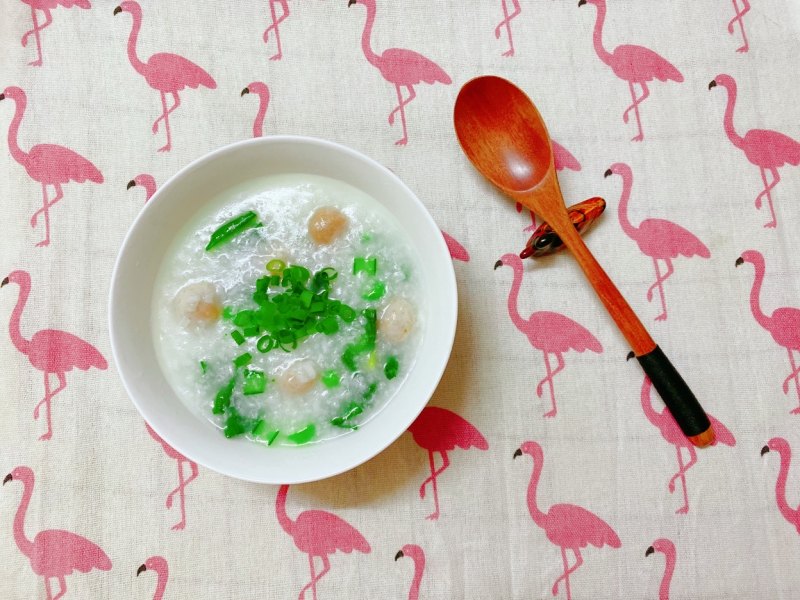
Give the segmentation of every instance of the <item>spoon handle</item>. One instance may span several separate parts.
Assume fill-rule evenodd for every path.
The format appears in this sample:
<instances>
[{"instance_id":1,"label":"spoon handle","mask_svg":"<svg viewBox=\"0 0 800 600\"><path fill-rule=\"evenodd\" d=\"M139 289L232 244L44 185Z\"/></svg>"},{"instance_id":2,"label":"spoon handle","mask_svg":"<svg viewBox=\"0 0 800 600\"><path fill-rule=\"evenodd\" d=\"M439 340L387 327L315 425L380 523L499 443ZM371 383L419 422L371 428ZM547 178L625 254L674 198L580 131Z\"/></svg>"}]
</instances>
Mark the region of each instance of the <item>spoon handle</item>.
<instances>
[{"instance_id":1,"label":"spoon handle","mask_svg":"<svg viewBox=\"0 0 800 600\"><path fill-rule=\"evenodd\" d=\"M609 313L632 348L636 357L683 432L695 446L702 447L712 444L716 439L707 415L689 387L669 360L653 340L635 313L590 251L570 222L565 227L559 218L558 228L551 222L552 227L572 253Z\"/></svg>"}]
</instances>

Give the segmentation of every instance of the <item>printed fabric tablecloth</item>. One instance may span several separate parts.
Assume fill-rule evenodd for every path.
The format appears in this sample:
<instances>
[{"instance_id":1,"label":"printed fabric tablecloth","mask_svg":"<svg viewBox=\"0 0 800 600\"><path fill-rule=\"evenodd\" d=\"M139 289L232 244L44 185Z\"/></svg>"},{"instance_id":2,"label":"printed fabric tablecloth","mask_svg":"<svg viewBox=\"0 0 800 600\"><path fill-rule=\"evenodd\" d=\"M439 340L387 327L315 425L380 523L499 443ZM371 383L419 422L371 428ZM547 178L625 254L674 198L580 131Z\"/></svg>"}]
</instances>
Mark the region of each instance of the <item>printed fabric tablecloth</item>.
<instances>
[{"instance_id":1,"label":"printed fabric tablecloth","mask_svg":"<svg viewBox=\"0 0 800 600\"><path fill-rule=\"evenodd\" d=\"M578 598L800 598L800 470L792 464L792 450L800 451L800 142L800 5L794 0L485 0L261 0L180 2L76 0L0 0L0 205L2 209L0 244L0 392L0 566L0 598L424 598L481 599ZM235 140L276 133L324 137L356 148L392 169L418 194L448 237L459 286L459 322L453 354L441 384L415 428L370 462L334 479L284 489L235 481L193 464L150 432L126 395L112 363L107 324L107 298L112 265L126 231L155 187L193 159ZM459 86L481 73L506 76L528 92L549 124L565 196L570 204L599 194L609 205L586 241L715 419L719 444L697 452L679 435L620 335L568 255L515 262L529 235L530 215L519 212L473 169L459 149L451 121Z\"/></svg>"}]
</instances>

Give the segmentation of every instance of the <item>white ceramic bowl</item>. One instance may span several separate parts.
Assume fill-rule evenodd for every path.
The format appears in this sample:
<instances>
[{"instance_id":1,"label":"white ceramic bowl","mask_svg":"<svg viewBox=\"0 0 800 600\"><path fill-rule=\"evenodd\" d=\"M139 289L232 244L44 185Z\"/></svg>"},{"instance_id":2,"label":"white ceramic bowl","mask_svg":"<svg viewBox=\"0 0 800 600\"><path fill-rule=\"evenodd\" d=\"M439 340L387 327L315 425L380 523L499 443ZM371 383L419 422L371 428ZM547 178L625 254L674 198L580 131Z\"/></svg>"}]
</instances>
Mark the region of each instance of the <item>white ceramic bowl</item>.
<instances>
[{"instance_id":1,"label":"white ceramic bowl","mask_svg":"<svg viewBox=\"0 0 800 600\"><path fill-rule=\"evenodd\" d=\"M190 459L220 473L250 481L276 484L308 482L339 474L372 458L399 437L417 417L435 390L450 355L456 327L457 291L451 259L440 231L422 203L400 179L380 164L353 150L331 142L306 137L278 136L242 141L217 150L191 163L166 182L145 206L125 238L113 272L110 291L109 322L112 351L123 385L145 420L169 444ZM211 423L192 414L172 391L157 361L151 331L151 307L154 282L164 254L182 225L218 194L249 179L279 173L306 173L339 179L366 192L385 206L396 218L421 258L425 303L420 308L424 330L417 358L404 383L387 405L357 431L329 441L297 447L267 447L242 439L227 439Z\"/></svg>"}]
</instances>

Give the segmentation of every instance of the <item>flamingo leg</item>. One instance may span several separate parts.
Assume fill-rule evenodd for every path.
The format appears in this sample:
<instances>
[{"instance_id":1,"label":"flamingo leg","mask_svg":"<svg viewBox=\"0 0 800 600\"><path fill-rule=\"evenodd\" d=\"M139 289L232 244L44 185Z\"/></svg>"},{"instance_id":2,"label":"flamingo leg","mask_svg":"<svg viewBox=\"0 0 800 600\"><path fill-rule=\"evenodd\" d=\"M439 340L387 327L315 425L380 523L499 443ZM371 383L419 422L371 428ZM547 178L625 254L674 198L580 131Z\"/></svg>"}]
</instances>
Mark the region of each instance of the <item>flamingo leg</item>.
<instances>
[{"instance_id":1,"label":"flamingo leg","mask_svg":"<svg viewBox=\"0 0 800 600\"><path fill-rule=\"evenodd\" d=\"M501 29L505 26L509 43L509 50L503 53L503 56L508 57L514 56L514 47L512 33L510 24L511 20L520 14L521 10L518 0L511 0L514 7L513 12L509 15L507 3L507 0L502 0L502 5L504 16L505 18L495 27L495 38L499 40L501 33Z\"/></svg>"},{"instance_id":2,"label":"flamingo leg","mask_svg":"<svg viewBox=\"0 0 800 600\"><path fill-rule=\"evenodd\" d=\"M316 600L316 591L315 587L316 579L315 569L313 556L310 553L308 556L311 578L308 584L307 584L302 588L298 597L298 600L304 600L305 596L305 592L313 587L313 593Z\"/></svg>"},{"instance_id":3,"label":"flamingo leg","mask_svg":"<svg viewBox=\"0 0 800 600\"><path fill-rule=\"evenodd\" d=\"M792 348L787 348L791 367L791 372L787 378L783 381L783 388L784 394L788 394L790 381L794 379L798 400L800 403L800 368L796 364L794 358ZM791 414L800 414L800 405L791 411Z\"/></svg>"},{"instance_id":4,"label":"flamingo leg","mask_svg":"<svg viewBox=\"0 0 800 600\"><path fill-rule=\"evenodd\" d=\"M571 592L569 580L569 575L576 571L583 563L582 557L578 549L574 548L572 549L576 559L575 564L571 567L568 566L568 561L566 553L566 548L562 547L561 549L564 572L554 583L552 590L553 597L558 594L558 585L563 579L566 588L567 600L571 600Z\"/></svg>"},{"instance_id":5,"label":"flamingo leg","mask_svg":"<svg viewBox=\"0 0 800 600\"><path fill-rule=\"evenodd\" d=\"M632 139L632 141L642 141L644 138L639 111L639 106L645 99L649 97L649 90L645 82L639 82L639 84L642 89L642 95L637 98L633 81L629 81L629 86L632 99L632 104L627 108L623 114L623 122L628 123L629 119L628 115L631 110L633 110L636 118L639 134Z\"/></svg>"},{"instance_id":6,"label":"flamingo leg","mask_svg":"<svg viewBox=\"0 0 800 600\"><path fill-rule=\"evenodd\" d=\"M658 289L663 312L654 319L660 321L666 320L667 314L665 295L663 284L674 272L674 269L670 259L663 259L667 267L667 272L662 276L659 268L657 259L653 257L653 261L656 274L656 280L647 291L647 300L652 302L653 291L656 287Z\"/></svg>"},{"instance_id":7,"label":"flamingo leg","mask_svg":"<svg viewBox=\"0 0 800 600\"><path fill-rule=\"evenodd\" d=\"M41 31L52 23L52 17L49 9L41 9L45 16L45 23L39 26L35 8L32 5L31 9L33 25L33 29L26 32L21 39L22 46L27 47L28 38L32 34L34 34L37 45L37 52L38 56L37 60L27 63L32 66L42 66L42 56L40 36L40 31Z\"/></svg>"},{"instance_id":8,"label":"flamingo leg","mask_svg":"<svg viewBox=\"0 0 800 600\"><path fill-rule=\"evenodd\" d=\"M58 600L63 597L66 593L67 590L65 578L63 575L58 577L59 585L59 593L55 596L54 596L52 600Z\"/></svg>"},{"instance_id":9,"label":"flamingo leg","mask_svg":"<svg viewBox=\"0 0 800 600\"><path fill-rule=\"evenodd\" d=\"M535 231L537 227L537 223L536 219L535 214L532 210L529 210L529 212L531 220L531 225L527 226L523 231L524 232L531 232Z\"/></svg>"},{"instance_id":10,"label":"flamingo leg","mask_svg":"<svg viewBox=\"0 0 800 600\"><path fill-rule=\"evenodd\" d=\"M40 406L45 405L47 425L48 429L46 433L39 437L40 440L49 440L52 436L51 411L51 401L53 397L63 390L66 386L66 378L64 373L55 373L59 380L59 387L54 391L50 392L49 372L44 373L45 396L35 407L33 416L35 420L38 420Z\"/></svg>"},{"instance_id":11,"label":"flamingo leg","mask_svg":"<svg viewBox=\"0 0 800 600\"><path fill-rule=\"evenodd\" d=\"M48 600L52 600L52 592L50 582L50 578L46 576L44 578L45 589L46 591L46 599Z\"/></svg>"},{"instance_id":12,"label":"flamingo leg","mask_svg":"<svg viewBox=\"0 0 800 600\"><path fill-rule=\"evenodd\" d=\"M172 530L181 530L185 528L186 521L185 502L185 489L198 475L198 468L195 462L188 461L178 461L179 477L179 486L169 495L172 496L175 492L179 493L181 520L179 523L172 527ZM188 462L190 467L191 473L189 477L184 480L183 477L183 462ZM172 499L168 496L168 509Z\"/></svg>"},{"instance_id":13,"label":"flamingo leg","mask_svg":"<svg viewBox=\"0 0 800 600\"><path fill-rule=\"evenodd\" d=\"M554 392L553 377L564 369L564 363L562 353L556 353L558 363L555 370L551 370L548 353L544 351L544 358L546 370L546 377L537 384L537 395L541 398L543 390L543 386L546 381L549 385L552 406L551 410L544 414L544 417L552 417L556 416L557 412L556 402Z\"/></svg>"},{"instance_id":14,"label":"flamingo leg","mask_svg":"<svg viewBox=\"0 0 800 600\"><path fill-rule=\"evenodd\" d=\"M270 7L272 23L264 32L263 37L264 42L268 44L269 36L269 32L272 30L275 34L277 50L276 54L270 57L270 60L280 60L282 57L282 51L279 30L279 26L289 15L288 5L286 0L270 0ZM283 13L280 17L277 17L275 7L278 2L281 5Z\"/></svg>"},{"instance_id":15,"label":"flamingo leg","mask_svg":"<svg viewBox=\"0 0 800 600\"><path fill-rule=\"evenodd\" d=\"M399 140L395 142L395 145L406 145L408 140L405 114L404 107L410 103L416 96L416 93L413 86L405 86L409 91L409 96L404 100L402 96L400 84L396 84L396 89L398 102L398 106L392 110L388 117L388 121L391 126L394 122L394 116L398 111L400 114L403 131L403 137Z\"/></svg>"},{"instance_id":16,"label":"flamingo leg","mask_svg":"<svg viewBox=\"0 0 800 600\"><path fill-rule=\"evenodd\" d=\"M50 228L49 211L50 207L54 206L57 202L63 198L63 189L60 183L56 183L54 186L56 192L56 196L51 200L47 200L45 183L43 186L43 199L44 203L42 208L36 211L31 218L31 226L35 228L39 214L44 214L46 234L45 239L40 242L35 246L39 247L49 245L50 239Z\"/></svg>"},{"instance_id":17,"label":"flamingo leg","mask_svg":"<svg viewBox=\"0 0 800 600\"><path fill-rule=\"evenodd\" d=\"M749 44L746 35L743 23L743 16L748 13L750 9L750 5L748 0L742 0L742 9L740 11L736 0L733 0L733 4L736 14L731 20L728 25L728 30L730 34L733 34L734 28L734 23L738 22L743 40L743 45L737 49L737 52L747 52L749 49Z\"/></svg>"},{"instance_id":18,"label":"flamingo leg","mask_svg":"<svg viewBox=\"0 0 800 600\"><path fill-rule=\"evenodd\" d=\"M448 467L450 463L446 452L442 451L441 454L443 459L443 463L440 469L436 470L433 451L429 450L429 463L431 472L431 476L426 479L422 484L419 491L420 497L424 499L425 495L425 487L430 482L432 486L434 499L435 508L434 512L427 516L426 518L430 520L434 520L438 519L440 515L438 495L437 476L444 472Z\"/></svg>"},{"instance_id":19,"label":"flamingo leg","mask_svg":"<svg viewBox=\"0 0 800 600\"><path fill-rule=\"evenodd\" d=\"M765 167L761 167L761 176L765 187L758 195L755 201L756 208L760 210L762 203L762 198L766 196L772 217L771 221L764 225L765 228L775 228L777 224L773 203L771 195L771 190L775 188L780 179L779 173L776 168L769 169L773 176L773 181L768 183Z\"/></svg>"},{"instance_id":20,"label":"flamingo leg","mask_svg":"<svg viewBox=\"0 0 800 600\"><path fill-rule=\"evenodd\" d=\"M165 126L167 141L165 145L157 150L158 152L162 152L171 150L171 131L169 121L169 115L180 106L180 100L177 92L170 92L174 100L174 105L167 110L166 96L166 92L161 91L162 114L154 123L152 129L153 133L157 133L159 121L163 120Z\"/></svg>"}]
</instances>

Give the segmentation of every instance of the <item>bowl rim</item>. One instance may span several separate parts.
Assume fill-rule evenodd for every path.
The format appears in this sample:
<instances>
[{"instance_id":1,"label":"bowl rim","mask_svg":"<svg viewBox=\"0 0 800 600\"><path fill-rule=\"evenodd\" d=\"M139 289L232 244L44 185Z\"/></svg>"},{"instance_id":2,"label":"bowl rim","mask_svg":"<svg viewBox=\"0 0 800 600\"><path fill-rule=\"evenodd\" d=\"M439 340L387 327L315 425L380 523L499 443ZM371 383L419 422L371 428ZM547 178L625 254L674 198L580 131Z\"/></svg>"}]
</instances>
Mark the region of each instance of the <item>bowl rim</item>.
<instances>
[{"instance_id":1,"label":"bowl rim","mask_svg":"<svg viewBox=\"0 0 800 600\"><path fill-rule=\"evenodd\" d=\"M294 135L272 135L237 141L217 148L189 162L162 183L132 221L118 249L109 281L108 312L109 342L114 365L125 392L143 419L168 445L188 459L210 470L232 478L253 483L270 484L299 484L327 479L341 474L362 465L381 453L404 434L428 404L435 393L447 367L454 346L458 316L458 288L452 259L447 261L445 286L452 294L452 309L445 315L436 315L437 320L447 319L443 324L446 334L440 341L442 351L441 364L431 375L426 385L425 399L408 423L394 431L389 431L382 443L376 445L363 457L356 457L325 473L294 478L290 481L277 481L273 478L241 475L232 473L195 456L191 448L187 449L182 443L174 444L160 423L154 423L145 413L150 413L133 393L120 361L119 336L116 331L115 320L118 280L123 261L128 260L126 253L132 237L147 213L157 209L159 199L177 180L190 176L192 172L223 155L251 146L287 143L319 146L331 151L342 153L365 163L368 167L393 180L416 207L420 217L441 233L441 230L428 209L406 183L393 171L366 154L340 143L312 136ZM443 256L450 256L444 237L440 234L434 243ZM405 381L388 402L393 401L406 384Z\"/></svg>"}]
</instances>

